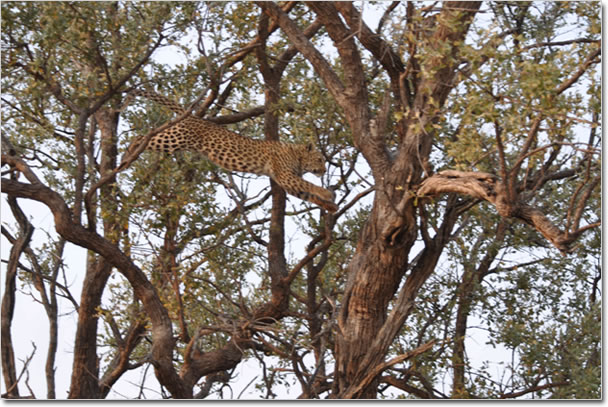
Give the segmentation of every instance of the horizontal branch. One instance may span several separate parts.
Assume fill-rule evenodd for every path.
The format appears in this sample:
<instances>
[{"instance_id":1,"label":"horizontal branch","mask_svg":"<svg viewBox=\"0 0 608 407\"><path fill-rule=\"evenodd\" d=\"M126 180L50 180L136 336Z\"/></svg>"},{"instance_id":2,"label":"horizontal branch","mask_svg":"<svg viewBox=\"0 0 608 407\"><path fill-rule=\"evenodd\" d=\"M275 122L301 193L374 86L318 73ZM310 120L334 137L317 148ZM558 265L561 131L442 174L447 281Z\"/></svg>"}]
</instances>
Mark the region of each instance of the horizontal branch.
<instances>
[{"instance_id":1,"label":"horizontal branch","mask_svg":"<svg viewBox=\"0 0 608 407\"><path fill-rule=\"evenodd\" d=\"M566 45L585 43L594 43L601 44L601 39L579 38L578 39L561 41L547 42L541 42L527 46L522 49L527 50L534 48L543 47L568 46Z\"/></svg>"},{"instance_id":2,"label":"horizontal branch","mask_svg":"<svg viewBox=\"0 0 608 407\"><path fill-rule=\"evenodd\" d=\"M260 116L265 113L265 106L257 106L244 111L228 115L214 117L210 118L206 118L205 120L212 122L216 124L221 125L236 123L250 118Z\"/></svg>"},{"instance_id":3,"label":"horizontal branch","mask_svg":"<svg viewBox=\"0 0 608 407\"><path fill-rule=\"evenodd\" d=\"M421 185L417 192L418 197L434 196L446 193L455 193L470 196L493 204L500 215L504 217L510 217L518 219L533 227L555 246L563 255L572 251L571 245L583 232L592 227L584 227L574 231L562 231L539 209L515 197L509 197L504 184L494 175L481 172L468 172L452 170L447 170L438 173L426 179Z\"/></svg>"}]
</instances>

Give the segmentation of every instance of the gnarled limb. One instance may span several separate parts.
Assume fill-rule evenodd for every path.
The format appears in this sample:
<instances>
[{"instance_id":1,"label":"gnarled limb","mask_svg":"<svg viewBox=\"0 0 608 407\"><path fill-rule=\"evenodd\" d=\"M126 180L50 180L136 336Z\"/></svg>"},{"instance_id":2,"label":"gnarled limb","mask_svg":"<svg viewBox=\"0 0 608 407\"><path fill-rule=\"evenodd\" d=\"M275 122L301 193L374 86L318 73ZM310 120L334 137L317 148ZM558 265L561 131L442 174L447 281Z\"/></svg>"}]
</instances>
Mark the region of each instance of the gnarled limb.
<instances>
[{"instance_id":1,"label":"gnarled limb","mask_svg":"<svg viewBox=\"0 0 608 407\"><path fill-rule=\"evenodd\" d=\"M519 219L533 227L545 237L553 245L564 254L571 252L573 242L586 230L600 225L600 222L587 225L571 231L563 231L557 226L539 209L523 201L520 196L510 197L504 184L496 175L480 172L468 172L453 170L447 170L438 173L424 180L417 192L418 197L434 196L445 193L455 193L467 195L493 204L500 215L504 217L511 217Z\"/></svg>"}]
</instances>

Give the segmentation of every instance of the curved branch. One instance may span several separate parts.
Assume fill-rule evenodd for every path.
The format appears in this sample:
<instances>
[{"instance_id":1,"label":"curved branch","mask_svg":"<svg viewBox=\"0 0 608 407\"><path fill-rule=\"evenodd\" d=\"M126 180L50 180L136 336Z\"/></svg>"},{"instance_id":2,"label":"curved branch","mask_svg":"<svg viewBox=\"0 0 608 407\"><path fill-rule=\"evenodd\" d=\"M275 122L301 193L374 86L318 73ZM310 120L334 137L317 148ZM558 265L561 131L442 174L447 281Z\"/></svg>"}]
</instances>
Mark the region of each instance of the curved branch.
<instances>
[{"instance_id":1,"label":"curved branch","mask_svg":"<svg viewBox=\"0 0 608 407\"><path fill-rule=\"evenodd\" d=\"M171 320L154 287L141 270L116 246L93 231L88 230L72 221L72 214L62 197L56 192L42 184L27 184L3 178L1 184L2 192L15 197L31 199L45 204L52 212L57 233L70 242L93 251L106 259L124 275L130 283L137 298L141 301L152 324L151 330L153 339L152 354L155 371L160 383L164 385L175 398L190 398L192 390L187 388L177 374L172 364L174 344Z\"/></svg>"},{"instance_id":2,"label":"curved branch","mask_svg":"<svg viewBox=\"0 0 608 407\"><path fill-rule=\"evenodd\" d=\"M504 217L511 217L519 219L533 227L555 246L563 255L572 251L572 243L586 230L599 225L599 223L586 226L571 232L561 230L539 209L515 197L509 200L506 186L494 175L481 172L467 172L452 170L447 170L436 174L423 181L417 192L418 197L433 196L445 193L456 193L466 195L489 202L495 206L498 213Z\"/></svg>"}]
</instances>

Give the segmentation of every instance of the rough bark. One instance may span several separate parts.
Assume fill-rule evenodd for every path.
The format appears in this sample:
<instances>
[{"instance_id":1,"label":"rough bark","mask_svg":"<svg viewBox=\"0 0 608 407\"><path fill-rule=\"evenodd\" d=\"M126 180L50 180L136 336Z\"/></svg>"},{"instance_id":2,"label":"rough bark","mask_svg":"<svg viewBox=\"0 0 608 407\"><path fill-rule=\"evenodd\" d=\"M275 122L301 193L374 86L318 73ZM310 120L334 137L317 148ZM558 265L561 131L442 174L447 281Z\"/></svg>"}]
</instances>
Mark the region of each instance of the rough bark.
<instances>
[{"instance_id":1,"label":"rough bark","mask_svg":"<svg viewBox=\"0 0 608 407\"><path fill-rule=\"evenodd\" d=\"M98 320L97 313L105 286L112 270L112 266L102 258L88 262L84 280L78 316L77 328L74 345L74 359L72 369L72 376L68 398L75 399L94 399L102 397L99 385L99 369L97 351L97 332Z\"/></svg>"},{"instance_id":2,"label":"rough bark","mask_svg":"<svg viewBox=\"0 0 608 407\"><path fill-rule=\"evenodd\" d=\"M454 45L463 39L481 2L461 2L445 3L437 29L428 40L432 47L445 42L451 45L452 52L425 62L432 73L419 83L413 108L399 128L401 143L396 161L392 161L387 152L381 133L372 135L371 116L361 59L353 35L360 26L348 27L343 24L338 12L339 7L349 22L359 22L355 13L346 6L338 6L328 2L312 2L308 4L322 22L338 52L344 72L344 82L338 77L329 64L299 30L293 21L273 3L258 2L259 6L276 22L304 57L308 59L324 82L333 97L343 110L351 130L355 147L362 152L370 167L376 184L376 192L372 212L360 237L356 252L348 267L348 279L338 318L339 331L336 341L336 368L332 397L348 396L371 398L376 396L377 379L364 389L348 393L372 366L367 364L377 359L367 352L371 343L375 340L386 319L387 305L394 294L407 268L408 253L416 238L415 209L411 199L410 186L420 179L430 152L431 139L427 132L415 131L413 125L421 123L423 129L434 120L453 85L458 47ZM394 336L389 336L373 350L379 350L382 358ZM413 278L409 286L411 296L425 280ZM367 47L378 47L367 38ZM428 273L418 275L428 277Z\"/></svg>"}]
</instances>

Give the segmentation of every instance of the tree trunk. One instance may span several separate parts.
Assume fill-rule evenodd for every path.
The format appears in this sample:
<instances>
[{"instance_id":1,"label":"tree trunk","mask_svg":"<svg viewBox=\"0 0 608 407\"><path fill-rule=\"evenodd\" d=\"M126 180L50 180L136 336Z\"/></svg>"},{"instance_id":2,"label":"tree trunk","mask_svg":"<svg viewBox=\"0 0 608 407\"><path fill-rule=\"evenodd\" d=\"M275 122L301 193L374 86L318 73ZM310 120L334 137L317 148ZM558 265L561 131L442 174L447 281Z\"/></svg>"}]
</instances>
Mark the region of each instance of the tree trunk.
<instances>
[{"instance_id":1,"label":"tree trunk","mask_svg":"<svg viewBox=\"0 0 608 407\"><path fill-rule=\"evenodd\" d=\"M97 353L97 342L98 308L101 303L102 294L112 270L112 266L99 256L95 261L89 258L84 280L78 316L78 322L74 346L74 358L71 383L68 398L73 399L92 399L99 398L101 394L99 386L99 369ZM89 257L93 257L92 253Z\"/></svg>"},{"instance_id":2,"label":"tree trunk","mask_svg":"<svg viewBox=\"0 0 608 407\"><path fill-rule=\"evenodd\" d=\"M386 319L386 312L389 300L393 297L407 267L408 254L415 237L414 224L410 230L406 226L397 232L403 237L399 244L388 246L379 226L383 224L383 220L394 218L394 212L390 206L377 199L370 220L360 236L356 254L351 261L347 270L349 277L342 301L338 320L339 332L336 343L336 381L338 386L334 388L334 393L340 395L352 384L351 379L360 375L359 366L362 360ZM375 398L377 384L375 382L359 395L360 398Z\"/></svg>"},{"instance_id":3,"label":"tree trunk","mask_svg":"<svg viewBox=\"0 0 608 407\"><path fill-rule=\"evenodd\" d=\"M105 258L96 256L90 252L87 261L87 268L83 284L74 350L74 358L69 398L77 399L84 398L93 399L102 397L102 391L99 385L99 362L97 354L97 340L98 308L101 304L102 295L112 271L112 266ZM101 152L100 173L102 177L113 170L116 165L117 150L116 145L116 131L118 123L118 115L104 108L99 110L95 115L95 120L101 133ZM99 196L99 205L102 211L109 214L114 212L116 207L112 183L101 186ZM115 218L111 216L105 216L103 221L104 237L114 243L118 240L116 234L117 227Z\"/></svg>"}]
</instances>

